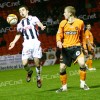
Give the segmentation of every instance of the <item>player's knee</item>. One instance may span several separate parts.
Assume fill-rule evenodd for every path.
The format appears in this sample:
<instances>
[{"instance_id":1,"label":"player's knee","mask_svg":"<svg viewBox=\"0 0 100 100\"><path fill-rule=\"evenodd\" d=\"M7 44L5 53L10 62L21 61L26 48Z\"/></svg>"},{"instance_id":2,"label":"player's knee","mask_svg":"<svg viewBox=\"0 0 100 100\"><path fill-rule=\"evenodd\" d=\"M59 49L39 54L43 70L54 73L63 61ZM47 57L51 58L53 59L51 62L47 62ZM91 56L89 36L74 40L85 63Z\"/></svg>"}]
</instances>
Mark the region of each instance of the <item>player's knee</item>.
<instances>
[{"instance_id":1,"label":"player's knee","mask_svg":"<svg viewBox=\"0 0 100 100\"><path fill-rule=\"evenodd\" d=\"M36 58L34 60L35 65L38 66L39 66L40 61L38 60L40 59Z\"/></svg>"},{"instance_id":2,"label":"player's knee","mask_svg":"<svg viewBox=\"0 0 100 100\"><path fill-rule=\"evenodd\" d=\"M79 57L78 60L77 60L79 65L83 68L85 65L85 61L84 57Z\"/></svg>"},{"instance_id":3,"label":"player's knee","mask_svg":"<svg viewBox=\"0 0 100 100\"><path fill-rule=\"evenodd\" d=\"M67 69L63 68L61 70L60 68L60 73L63 73L67 71L65 70Z\"/></svg>"},{"instance_id":4,"label":"player's knee","mask_svg":"<svg viewBox=\"0 0 100 100\"><path fill-rule=\"evenodd\" d=\"M23 66L25 66L29 63L28 62L27 60L23 60L22 62Z\"/></svg>"},{"instance_id":5,"label":"player's knee","mask_svg":"<svg viewBox=\"0 0 100 100\"><path fill-rule=\"evenodd\" d=\"M35 66L40 66L39 62L37 62L39 61L35 62Z\"/></svg>"},{"instance_id":6,"label":"player's knee","mask_svg":"<svg viewBox=\"0 0 100 100\"><path fill-rule=\"evenodd\" d=\"M63 63L60 63L60 69L65 69L66 67L67 66Z\"/></svg>"},{"instance_id":7,"label":"player's knee","mask_svg":"<svg viewBox=\"0 0 100 100\"><path fill-rule=\"evenodd\" d=\"M79 62L78 62L81 67L84 68L85 64L85 62L83 61Z\"/></svg>"},{"instance_id":8,"label":"player's knee","mask_svg":"<svg viewBox=\"0 0 100 100\"><path fill-rule=\"evenodd\" d=\"M91 55L90 54L89 59L92 59L94 57Z\"/></svg>"},{"instance_id":9,"label":"player's knee","mask_svg":"<svg viewBox=\"0 0 100 100\"><path fill-rule=\"evenodd\" d=\"M62 73L66 72L66 65L64 63L60 63L60 73Z\"/></svg>"},{"instance_id":10,"label":"player's knee","mask_svg":"<svg viewBox=\"0 0 100 100\"><path fill-rule=\"evenodd\" d=\"M63 63L63 60L60 56L60 63Z\"/></svg>"},{"instance_id":11,"label":"player's knee","mask_svg":"<svg viewBox=\"0 0 100 100\"><path fill-rule=\"evenodd\" d=\"M60 72L60 75L65 75L66 74L66 70L64 70Z\"/></svg>"}]
</instances>

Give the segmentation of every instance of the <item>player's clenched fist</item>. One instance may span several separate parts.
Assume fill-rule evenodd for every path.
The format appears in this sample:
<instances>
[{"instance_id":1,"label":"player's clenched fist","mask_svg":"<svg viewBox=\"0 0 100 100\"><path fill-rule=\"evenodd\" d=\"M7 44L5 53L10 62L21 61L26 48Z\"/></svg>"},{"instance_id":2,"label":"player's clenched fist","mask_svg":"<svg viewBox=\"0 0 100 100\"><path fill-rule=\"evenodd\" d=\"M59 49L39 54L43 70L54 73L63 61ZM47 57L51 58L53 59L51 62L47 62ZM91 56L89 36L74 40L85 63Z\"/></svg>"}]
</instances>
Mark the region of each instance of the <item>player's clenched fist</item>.
<instances>
[{"instance_id":1,"label":"player's clenched fist","mask_svg":"<svg viewBox=\"0 0 100 100\"><path fill-rule=\"evenodd\" d=\"M62 48L62 42L61 41L57 41L57 47Z\"/></svg>"}]
</instances>

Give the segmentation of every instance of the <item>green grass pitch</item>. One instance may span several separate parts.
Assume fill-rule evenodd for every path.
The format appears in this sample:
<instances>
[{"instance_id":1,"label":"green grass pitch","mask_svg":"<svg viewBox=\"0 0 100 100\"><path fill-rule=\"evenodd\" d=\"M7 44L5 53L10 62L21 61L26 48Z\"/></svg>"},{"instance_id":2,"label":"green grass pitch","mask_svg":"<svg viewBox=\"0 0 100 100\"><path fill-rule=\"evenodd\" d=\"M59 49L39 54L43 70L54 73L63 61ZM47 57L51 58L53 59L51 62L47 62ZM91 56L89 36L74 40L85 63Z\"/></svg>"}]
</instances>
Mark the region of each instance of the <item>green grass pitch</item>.
<instances>
[{"instance_id":1,"label":"green grass pitch","mask_svg":"<svg viewBox=\"0 0 100 100\"><path fill-rule=\"evenodd\" d=\"M27 83L25 79L26 77L26 73L24 69L20 69L4 71L0 71L0 100L100 100L100 65L100 60L94 60L93 63L93 65L96 69L96 71L87 71L87 78L86 82L90 88L90 90L86 91L83 90L79 88L80 83L79 82L79 76L78 72L79 66L76 64L77 65L73 65L69 68L67 68L68 78L68 91L60 93L57 93L55 92L61 85L59 78L59 65L45 66L42 69L42 86L41 88L37 88L36 83L35 75L36 76L35 68L33 66L33 71L34 71L31 82Z\"/></svg>"}]
</instances>

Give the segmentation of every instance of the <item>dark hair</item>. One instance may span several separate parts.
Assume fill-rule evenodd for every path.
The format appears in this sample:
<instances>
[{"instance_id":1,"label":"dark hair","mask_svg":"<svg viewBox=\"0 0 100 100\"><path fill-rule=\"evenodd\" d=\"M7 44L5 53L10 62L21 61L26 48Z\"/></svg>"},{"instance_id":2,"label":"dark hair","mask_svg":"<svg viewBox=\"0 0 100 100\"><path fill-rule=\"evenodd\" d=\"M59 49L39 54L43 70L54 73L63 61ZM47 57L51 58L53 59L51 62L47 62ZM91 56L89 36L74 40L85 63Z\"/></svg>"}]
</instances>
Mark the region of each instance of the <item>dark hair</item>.
<instances>
[{"instance_id":1,"label":"dark hair","mask_svg":"<svg viewBox=\"0 0 100 100\"><path fill-rule=\"evenodd\" d=\"M90 23L86 23L86 27L88 25L92 25Z\"/></svg>"},{"instance_id":2,"label":"dark hair","mask_svg":"<svg viewBox=\"0 0 100 100\"><path fill-rule=\"evenodd\" d=\"M20 8L18 10L23 7L27 10L29 10L27 6L26 5L22 5L18 7Z\"/></svg>"}]
</instances>

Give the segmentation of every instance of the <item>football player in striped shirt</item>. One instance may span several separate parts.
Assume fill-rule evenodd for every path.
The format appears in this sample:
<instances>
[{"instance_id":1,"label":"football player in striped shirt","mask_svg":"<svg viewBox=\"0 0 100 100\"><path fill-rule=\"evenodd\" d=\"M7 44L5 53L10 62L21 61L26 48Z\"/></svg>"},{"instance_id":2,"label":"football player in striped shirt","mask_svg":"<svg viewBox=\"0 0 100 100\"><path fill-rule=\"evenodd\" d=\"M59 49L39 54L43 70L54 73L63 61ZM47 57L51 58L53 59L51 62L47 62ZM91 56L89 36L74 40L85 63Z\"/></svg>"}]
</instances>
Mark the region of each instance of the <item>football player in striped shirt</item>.
<instances>
[{"instance_id":1,"label":"football player in striped shirt","mask_svg":"<svg viewBox=\"0 0 100 100\"><path fill-rule=\"evenodd\" d=\"M75 17L75 13L76 11L74 7L72 6L67 6L66 8L65 6L64 12L65 20L62 20L59 25L58 31L56 36L57 48L58 46L61 50L61 53L62 57L60 58L62 58L60 62L60 80L62 85L61 88L56 91L58 94L58 92L67 91L67 79L66 68L67 66L70 67L73 61L74 62L78 62L78 63L80 67L80 88L82 88L84 90L89 90L89 88L85 82L86 78L86 71L84 55L82 51L82 46L84 49L85 53L88 53L86 46L86 42L84 32L84 22L81 20Z\"/></svg>"},{"instance_id":2,"label":"football player in striped shirt","mask_svg":"<svg viewBox=\"0 0 100 100\"><path fill-rule=\"evenodd\" d=\"M37 78L37 86L40 88L42 84L41 85L41 80L40 73L41 75L40 59L42 56L41 43L38 39L38 36L39 34L35 27L37 24L41 29L42 30L43 30L47 27L45 26L44 26L36 16L33 16L29 15L29 11L27 7L28 6L23 6L19 7L19 13L22 18L18 24L17 25L17 33L14 39L10 44L9 46L9 50L13 48L21 36L22 35L24 40L22 46L23 44L22 57L22 63L24 67L24 68L27 72L27 74L26 81L29 82L30 82L33 71L32 70L28 65L29 58L30 59L34 59L34 62L36 66Z\"/></svg>"}]
</instances>

